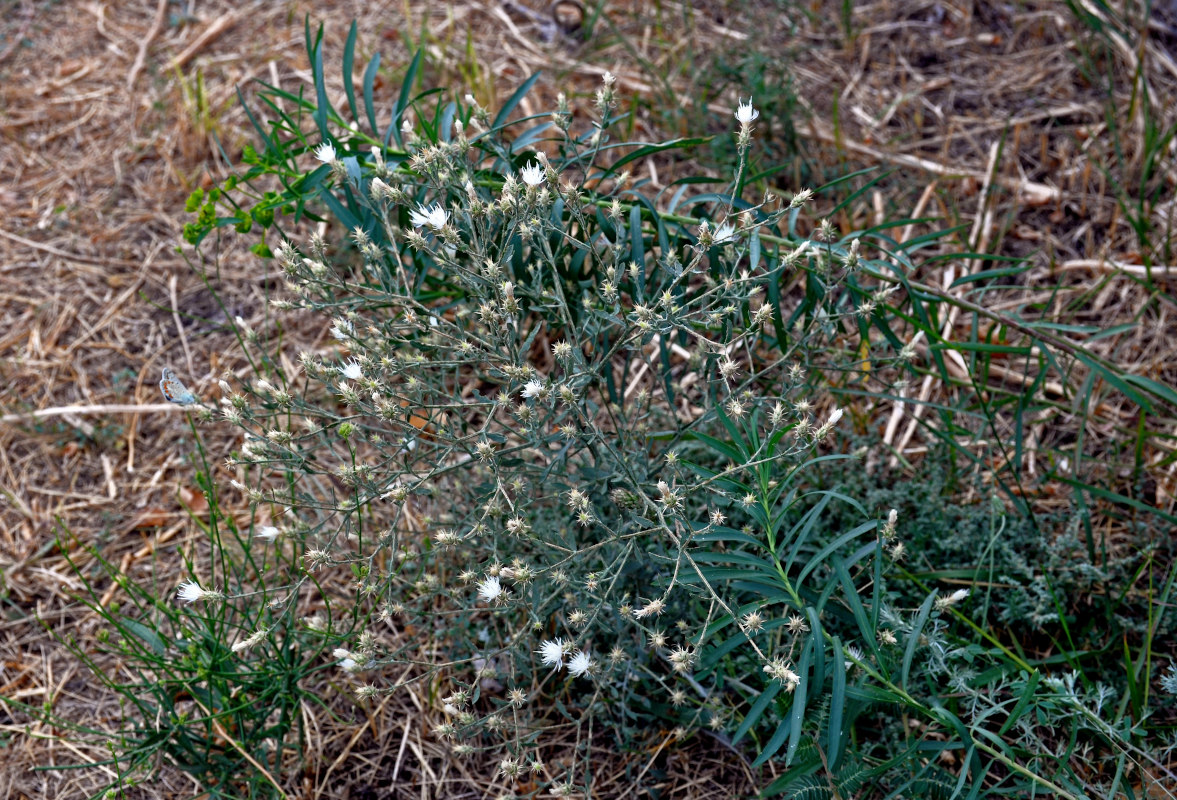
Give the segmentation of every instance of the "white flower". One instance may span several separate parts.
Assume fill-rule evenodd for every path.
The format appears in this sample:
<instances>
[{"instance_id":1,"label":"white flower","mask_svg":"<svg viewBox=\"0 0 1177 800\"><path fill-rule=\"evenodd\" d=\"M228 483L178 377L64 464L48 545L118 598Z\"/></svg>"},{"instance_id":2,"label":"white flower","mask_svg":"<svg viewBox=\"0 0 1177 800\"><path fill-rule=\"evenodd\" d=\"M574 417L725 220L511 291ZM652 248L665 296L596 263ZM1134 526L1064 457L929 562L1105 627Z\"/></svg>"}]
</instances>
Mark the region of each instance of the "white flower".
<instances>
[{"instance_id":1,"label":"white flower","mask_svg":"<svg viewBox=\"0 0 1177 800\"><path fill-rule=\"evenodd\" d=\"M743 125L749 124L759 117L759 113L752 105L751 96L746 104L741 99L735 115L738 121Z\"/></svg>"},{"instance_id":2,"label":"white flower","mask_svg":"<svg viewBox=\"0 0 1177 800\"><path fill-rule=\"evenodd\" d=\"M836 425L843 415L843 410L840 408L835 408L827 422L825 425L831 427Z\"/></svg>"},{"instance_id":3,"label":"white flower","mask_svg":"<svg viewBox=\"0 0 1177 800\"><path fill-rule=\"evenodd\" d=\"M354 334L354 327L350 321L341 318L335 320L330 332L335 339L343 341Z\"/></svg>"},{"instance_id":4,"label":"white flower","mask_svg":"<svg viewBox=\"0 0 1177 800\"><path fill-rule=\"evenodd\" d=\"M717 245L729 242L734 239L735 229L733 225L727 222L723 222L715 231L712 238L713 243Z\"/></svg>"},{"instance_id":5,"label":"white flower","mask_svg":"<svg viewBox=\"0 0 1177 800\"><path fill-rule=\"evenodd\" d=\"M279 537L281 533L280 529L274 526L262 526L255 534L255 538L262 538L270 542L274 541Z\"/></svg>"},{"instance_id":6,"label":"white flower","mask_svg":"<svg viewBox=\"0 0 1177 800\"><path fill-rule=\"evenodd\" d=\"M337 154L333 145L328 142L322 142L314 151L314 155L316 159L324 163L329 164L337 160Z\"/></svg>"},{"instance_id":7,"label":"white flower","mask_svg":"<svg viewBox=\"0 0 1177 800\"><path fill-rule=\"evenodd\" d=\"M429 206L420 203L418 208L410 212L410 220L413 226L418 228L427 225L435 231L440 231L448 223L449 214L439 202Z\"/></svg>"},{"instance_id":8,"label":"white flower","mask_svg":"<svg viewBox=\"0 0 1177 800\"><path fill-rule=\"evenodd\" d=\"M952 595L948 596L947 601L948 605L954 605L965 599L969 594L969 589L957 589Z\"/></svg>"},{"instance_id":9,"label":"white flower","mask_svg":"<svg viewBox=\"0 0 1177 800\"><path fill-rule=\"evenodd\" d=\"M956 605L965 599L969 594L969 589L958 589L950 595L937 598L935 602L935 608L939 611L943 611L951 607Z\"/></svg>"},{"instance_id":10,"label":"white flower","mask_svg":"<svg viewBox=\"0 0 1177 800\"><path fill-rule=\"evenodd\" d=\"M524 398L532 398L537 397L542 393L544 386L543 382L538 379L533 379L523 386L522 394Z\"/></svg>"},{"instance_id":11,"label":"white flower","mask_svg":"<svg viewBox=\"0 0 1177 800\"><path fill-rule=\"evenodd\" d=\"M562 639L558 638L554 640L546 640L541 643L540 649L536 652L540 656L544 666L550 666L557 670L563 666L564 660L565 644Z\"/></svg>"},{"instance_id":12,"label":"white flower","mask_svg":"<svg viewBox=\"0 0 1177 800\"><path fill-rule=\"evenodd\" d=\"M522 168L520 174L524 182L529 186L537 186L543 182L545 177L543 166L533 162L531 162Z\"/></svg>"},{"instance_id":13,"label":"white flower","mask_svg":"<svg viewBox=\"0 0 1177 800\"><path fill-rule=\"evenodd\" d=\"M195 581L190 581L181 584L178 589L177 598L189 604L215 593L204 589Z\"/></svg>"},{"instance_id":14,"label":"white flower","mask_svg":"<svg viewBox=\"0 0 1177 800\"><path fill-rule=\"evenodd\" d=\"M575 677L582 677L590 674L595 665L587 651L579 650L569 658L568 666L570 673Z\"/></svg>"},{"instance_id":15,"label":"white flower","mask_svg":"<svg viewBox=\"0 0 1177 800\"><path fill-rule=\"evenodd\" d=\"M360 364L354 358L343 365L344 366L337 368L341 375L350 380L355 381L362 380L364 376Z\"/></svg>"},{"instance_id":16,"label":"white flower","mask_svg":"<svg viewBox=\"0 0 1177 800\"><path fill-rule=\"evenodd\" d=\"M265 638L267 631L264 629L260 629L243 640L239 641L232 645L231 649L233 653L238 653L256 645Z\"/></svg>"},{"instance_id":17,"label":"white flower","mask_svg":"<svg viewBox=\"0 0 1177 800\"><path fill-rule=\"evenodd\" d=\"M500 582L497 577L488 577L478 585L478 596L488 603L496 600L504 593Z\"/></svg>"}]
</instances>

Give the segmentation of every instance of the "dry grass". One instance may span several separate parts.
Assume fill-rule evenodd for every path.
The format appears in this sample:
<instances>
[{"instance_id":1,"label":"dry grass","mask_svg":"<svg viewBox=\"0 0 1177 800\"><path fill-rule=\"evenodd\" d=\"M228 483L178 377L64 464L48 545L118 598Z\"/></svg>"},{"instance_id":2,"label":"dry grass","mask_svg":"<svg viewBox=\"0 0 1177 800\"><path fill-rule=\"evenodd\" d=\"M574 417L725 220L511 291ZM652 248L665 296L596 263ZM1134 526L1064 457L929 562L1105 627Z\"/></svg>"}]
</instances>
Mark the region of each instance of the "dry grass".
<instances>
[{"instance_id":1,"label":"dry grass","mask_svg":"<svg viewBox=\"0 0 1177 800\"><path fill-rule=\"evenodd\" d=\"M508 3L290 2L243 7L223 0L196 4L198 19L180 20L181 5L26 2L1 3L0 74L0 399L4 415L63 406L144 405L136 411L67 413L0 424L0 608L0 695L100 727L116 718L115 698L103 693L40 626L87 641L97 622L70 599L79 586L54 543L57 529L69 529L137 579L163 569L164 586L179 580L175 552L196 542L186 506L201 510L186 459L192 443L182 416L157 403L160 367L169 364L203 392L222 371L240 369L225 313L176 250L187 193L229 173L216 141L235 159L248 134L233 89L257 77L290 89L309 82L302 42L302 17L327 20L328 61L339 56L348 19L360 18L361 59L378 47L389 65L408 63L404 35L425 44L431 84L472 90L491 107L538 67L547 73L522 111L544 109L558 89L587 95L607 68L619 75L621 92L636 94L634 138L659 138L700 102L722 111L734 105L734 92L712 94L697 66L745 47L803 52L794 71L794 90L813 117L796 121L810 163L835 172L886 163L899 169L844 211L838 223L849 229L912 213L943 220L905 233L909 237L946 223L965 223L977 251L1032 257L1036 266L1000 302L1008 309L1035 302L1067 319L1110 327L1136 319L1144 325L1093 344L1103 356L1170 386L1177 382L1170 274L1157 274L1155 291L1109 269L1110 264L1156 263L1170 251L1143 252L1111 189L1138 184L1147 157L1129 79L1119 81L1124 130L1109 132L1102 92L1080 76L1083 35L1057 2L1008 5L880 2L854 10L852 44L839 32L836 3L794 16L795 33L770 3L609 3L587 43ZM315 711L309 773L287 785L291 797L479 797L491 790L493 766L451 758L427 733L436 712L420 694L406 690L358 721L351 703L335 697L339 720ZM612 754L606 741L597 744L597 796L724 797L751 792L755 782L740 757L709 736L669 745L653 732L647 752ZM31 773L31 768L102 761L103 751L0 705L0 796L81 798L99 770ZM204 256L229 313L263 327L268 271L232 240ZM1095 65L1123 76L1140 72L1168 125L1177 109L1177 69L1163 48L1176 39L1154 30L1153 48L1113 47ZM1137 412L1116 395L1102 391L1088 434L1092 457L1111 456ZM1157 505L1171 510L1175 493L1171 438L1150 444L1144 455ZM930 266L919 279L946 287L963 272L988 268L978 261ZM167 769L143 797L187 796L198 787ZM644 168L656 188L700 167L656 160ZM1031 430L1043 446L1074 433L1065 419L1043 419ZM1172 226L1172 202L1148 209L1163 240ZM214 460L236 443L213 426L205 431ZM907 416L892 424L895 443L918 455L919 435L905 439ZM288 334L312 346L323 330L297 330ZM684 108L680 119L656 111L671 98ZM1156 177L1172 190L1175 175L1166 166Z\"/></svg>"}]
</instances>

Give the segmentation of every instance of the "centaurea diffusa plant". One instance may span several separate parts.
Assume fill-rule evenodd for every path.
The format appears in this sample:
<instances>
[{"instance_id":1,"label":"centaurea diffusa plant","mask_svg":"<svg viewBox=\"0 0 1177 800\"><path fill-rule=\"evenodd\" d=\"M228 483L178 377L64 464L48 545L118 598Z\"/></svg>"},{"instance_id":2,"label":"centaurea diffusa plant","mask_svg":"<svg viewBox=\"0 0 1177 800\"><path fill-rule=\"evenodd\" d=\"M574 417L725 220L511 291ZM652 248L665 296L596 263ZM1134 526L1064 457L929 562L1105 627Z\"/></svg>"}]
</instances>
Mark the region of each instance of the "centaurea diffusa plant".
<instances>
[{"instance_id":1,"label":"centaurea diffusa plant","mask_svg":"<svg viewBox=\"0 0 1177 800\"><path fill-rule=\"evenodd\" d=\"M772 578L785 594L786 607L748 599L714 568L711 547L736 535L779 550L761 516L788 513L784 490L805 460L827 447L843 412L812 420L803 347L840 316L835 250L791 241L779 232L791 205L719 206L722 222L647 215L625 198L622 178L613 196L582 188L604 151L615 105L613 82L607 79L598 97L599 118L584 138L564 128L551 155L527 156L521 169L505 162L493 136L476 148L457 122L449 140L406 135L406 155L396 170L379 150L349 156L334 191L361 205L371 222L351 230L352 257L317 242L282 241L274 250L288 288L278 307L321 316L337 344L331 352L298 354L301 377L278 372L245 403L227 403L225 419L244 428L250 445L236 462L254 475L249 495L300 521L301 572L284 591L314 594L330 570L353 575L354 604L374 645L357 658L353 643L337 650L345 670L363 670L364 694L383 691L373 673L398 662L416 664L410 679L449 682L460 691L481 686L482 703L457 705L438 731L456 742L522 754L528 702L495 705L495 686L555 687L562 667L583 684L576 703L592 714L607 713L632 676L644 676L674 700L677 720L687 726L727 724L733 699L717 682L693 679L700 665L713 669L708 640L732 618L764 681L793 690L801 680L792 667L808 640L800 628L787 641L763 618L783 610L804 614L806 590L778 557ZM820 314L794 323L790 345L778 341L765 285L807 261L823 273L829 298ZM437 642L394 641L370 625L400 619L440 619ZM762 238L797 254L766 264L749 257L749 243ZM747 135L756 111L741 105L740 128ZM281 481L295 471L317 480Z\"/></svg>"},{"instance_id":2,"label":"centaurea diffusa plant","mask_svg":"<svg viewBox=\"0 0 1177 800\"><path fill-rule=\"evenodd\" d=\"M956 731L910 677L917 653L934 673L950 673L965 656L946 636L946 616L959 611L965 595L939 600L933 591L918 609L891 609L884 582L904 548L899 520L862 511L863 523L847 531L821 532L821 510L839 498L805 488L806 468L839 455L843 411L822 402L819 352L874 310L869 304L887 292L862 271L862 246L822 220L812 240L797 233L796 220L813 193L802 188L787 202L738 198L758 113L749 100L737 106L739 161L731 189L689 218L658 207L622 168L630 163L610 140L617 103L615 78L606 74L590 126L578 131L565 98L553 116L554 138L507 141L505 114L451 102L429 126L392 128L397 148L347 133L318 175L319 199L349 232L349 241L281 239L273 251L286 283L273 308L317 320L333 341L325 350L278 355L259 334L242 338L270 371L264 380L229 387L222 418L245 431L245 442L231 464L250 503L297 522L266 543L290 557L286 583L265 589L288 618L307 605L323 609L301 621L301 632L323 638L364 699L417 683L440 687L435 732L460 754L494 751L501 778L516 779L528 754L543 746L548 709L536 712L536 701L559 692L564 723L579 728L600 718L635 736L626 705L640 684L644 706L672 718L681 734L702 728L764 734L758 762L780 754L839 776L860 700L895 705ZM548 784L553 792L583 780L588 771L580 762ZM796 276L804 283L805 302L792 309L781 289ZM821 755L805 744L818 733L828 738Z\"/></svg>"}]
</instances>

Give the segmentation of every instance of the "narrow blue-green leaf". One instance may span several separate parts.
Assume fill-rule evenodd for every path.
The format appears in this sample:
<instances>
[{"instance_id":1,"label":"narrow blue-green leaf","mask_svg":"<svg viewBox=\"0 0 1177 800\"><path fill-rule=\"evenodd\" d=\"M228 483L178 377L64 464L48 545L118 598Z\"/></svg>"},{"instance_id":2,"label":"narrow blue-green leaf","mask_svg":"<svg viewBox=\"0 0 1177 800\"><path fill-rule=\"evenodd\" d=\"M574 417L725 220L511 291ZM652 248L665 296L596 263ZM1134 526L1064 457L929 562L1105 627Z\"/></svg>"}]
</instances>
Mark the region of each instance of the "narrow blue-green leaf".
<instances>
[{"instance_id":1,"label":"narrow blue-green leaf","mask_svg":"<svg viewBox=\"0 0 1177 800\"><path fill-rule=\"evenodd\" d=\"M867 614L855 587L846 565L841 560L835 560L834 565L839 581L842 586L846 601L851 610L858 627L862 641L866 643L875 657L877 663L882 664L882 659L878 647L876 632ZM877 547L877 542L871 545Z\"/></svg>"},{"instance_id":2,"label":"narrow blue-green leaf","mask_svg":"<svg viewBox=\"0 0 1177 800\"><path fill-rule=\"evenodd\" d=\"M156 655L163 656L166 650L166 646L162 639L155 630L144 624L132 619L122 619L120 626L128 630L137 638L147 644Z\"/></svg>"},{"instance_id":3,"label":"narrow blue-green leaf","mask_svg":"<svg viewBox=\"0 0 1177 800\"><path fill-rule=\"evenodd\" d=\"M491 128L495 130L505 124L510 115L539 78L542 74L538 72L528 78L511 96L503 105L500 109L493 122Z\"/></svg>"},{"instance_id":4,"label":"narrow blue-green leaf","mask_svg":"<svg viewBox=\"0 0 1177 800\"><path fill-rule=\"evenodd\" d=\"M814 648L813 657L813 681L815 686L824 686L826 668L825 663L824 646ZM810 624L811 635L815 642L824 642L823 627L820 620L820 615L817 609L807 605L805 612Z\"/></svg>"},{"instance_id":5,"label":"narrow blue-green leaf","mask_svg":"<svg viewBox=\"0 0 1177 800\"><path fill-rule=\"evenodd\" d=\"M1177 407L1177 392L1170 387L1146 377L1134 374L1124 374L1124 381L1142 389L1160 398Z\"/></svg>"},{"instance_id":6,"label":"narrow blue-green leaf","mask_svg":"<svg viewBox=\"0 0 1177 800\"><path fill-rule=\"evenodd\" d=\"M791 763L800 742L805 709L809 677L809 669L811 656L819 646L824 647L824 643L820 645L811 633L809 644L804 650L798 669L800 680L794 692L794 703L787 721L789 726L789 742L786 757L786 766ZM819 692L821 687L815 687Z\"/></svg>"},{"instance_id":7,"label":"narrow blue-green leaf","mask_svg":"<svg viewBox=\"0 0 1177 800\"><path fill-rule=\"evenodd\" d=\"M331 210L339 220L348 230L352 230L360 226L360 221L336 198L332 192L328 191L324 191L320 193L320 197Z\"/></svg>"},{"instance_id":8,"label":"narrow blue-green leaf","mask_svg":"<svg viewBox=\"0 0 1177 800\"><path fill-rule=\"evenodd\" d=\"M375 112L373 93L375 79L378 73L381 57L379 51L373 55L365 69L362 85L362 91L365 110L373 135L380 136Z\"/></svg>"},{"instance_id":9,"label":"narrow blue-green leaf","mask_svg":"<svg viewBox=\"0 0 1177 800\"><path fill-rule=\"evenodd\" d=\"M842 729L845 706L846 679L845 654L839 637L835 636L832 643L834 663L831 670L833 677L827 733L827 755L830 770L836 770L846 738Z\"/></svg>"},{"instance_id":10,"label":"narrow blue-green leaf","mask_svg":"<svg viewBox=\"0 0 1177 800\"><path fill-rule=\"evenodd\" d=\"M350 117L346 122L358 122L358 115L354 84L354 52L357 34L357 23L353 19L346 41L343 56L343 80L349 109Z\"/></svg>"},{"instance_id":11,"label":"narrow blue-green leaf","mask_svg":"<svg viewBox=\"0 0 1177 800\"><path fill-rule=\"evenodd\" d=\"M949 288L955 288L959 286L994 278L1022 275L1031 265L1026 266L1006 268L1002 269L988 270L966 275L954 281Z\"/></svg>"},{"instance_id":12,"label":"narrow blue-green leaf","mask_svg":"<svg viewBox=\"0 0 1177 800\"><path fill-rule=\"evenodd\" d=\"M312 73L316 96L316 108L313 116L322 141L330 142L330 135L328 125L328 114L330 107L327 97L325 80L323 70L322 42L317 41L312 56Z\"/></svg>"},{"instance_id":13,"label":"narrow blue-green leaf","mask_svg":"<svg viewBox=\"0 0 1177 800\"><path fill-rule=\"evenodd\" d=\"M1089 353L1082 350L1076 350L1074 356L1094 370L1106 381L1114 386L1133 402L1139 406L1147 413L1152 413L1152 407L1147 398L1137 392L1122 378L1114 373Z\"/></svg>"},{"instance_id":14,"label":"narrow blue-green leaf","mask_svg":"<svg viewBox=\"0 0 1177 800\"><path fill-rule=\"evenodd\" d=\"M551 122L545 121L528 129L512 140L511 145L512 152L517 152L530 145L541 137L541 135L552 127Z\"/></svg>"},{"instance_id":15,"label":"narrow blue-green leaf","mask_svg":"<svg viewBox=\"0 0 1177 800\"><path fill-rule=\"evenodd\" d=\"M1005 722L999 730L998 735L1003 736L1017 721L1033 699L1034 693L1041 678L1041 673L1035 670L1030 676L1026 683L1026 687Z\"/></svg>"},{"instance_id":16,"label":"narrow blue-green leaf","mask_svg":"<svg viewBox=\"0 0 1177 800\"><path fill-rule=\"evenodd\" d=\"M442 141L448 143L452 140L453 130L453 122L457 112L457 103L451 102L445 106L440 117L437 134Z\"/></svg>"},{"instance_id":17,"label":"narrow blue-green leaf","mask_svg":"<svg viewBox=\"0 0 1177 800\"><path fill-rule=\"evenodd\" d=\"M774 330L777 340L777 349L784 351L788 345L788 339L782 313L780 290L780 283L784 276L783 270L778 274L775 269L770 272L767 283L767 292L771 310L771 314Z\"/></svg>"},{"instance_id":18,"label":"narrow blue-green leaf","mask_svg":"<svg viewBox=\"0 0 1177 800\"><path fill-rule=\"evenodd\" d=\"M631 207L629 221L631 245L630 259L639 266L636 272L639 296L645 300L645 257L643 237L641 223L641 208L637 203Z\"/></svg>"},{"instance_id":19,"label":"narrow blue-green leaf","mask_svg":"<svg viewBox=\"0 0 1177 800\"><path fill-rule=\"evenodd\" d=\"M407 70L401 86L401 90L396 103L390 127L393 138L397 144L398 148L403 148L403 143L400 128L403 115L410 103L414 84L423 58L423 49L418 49Z\"/></svg>"},{"instance_id":20,"label":"narrow blue-green leaf","mask_svg":"<svg viewBox=\"0 0 1177 800\"><path fill-rule=\"evenodd\" d=\"M781 682L774 680L761 694L751 708L734 735L732 741L733 745L737 743L761 717L768 706L784 686Z\"/></svg>"},{"instance_id":21,"label":"narrow blue-green leaf","mask_svg":"<svg viewBox=\"0 0 1177 800\"><path fill-rule=\"evenodd\" d=\"M645 145L619 159L607 168L605 175L615 172L631 162L650 155L672 149L688 148L709 142L714 137L699 137L695 138L682 138L671 140L657 144Z\"/></svg>"},{"instance_id":22,"label":"narrow blue-green leaf","mask_svg":"<svg viewBox=\"0 0 1177 800\"><path fill-rule=\"evenodd\" d=\"M741 463L743 455L738 448L706 434L696 432L692 434L694 438L705 443L717 452L725 456L734 463Z\"/></svg>"},{"instance_id":23,"label":"narrow blue-green leaf","mask_svg":"<svg viewBox=\"0 0 1177 800\"><path fill-rule=\"evenodd\" d=\"M921 606L914 622L905 651L901 669L901 686L906 692L911 665L921 637L923 629L927 622L933 604L937 595L933 592L925 600Z\"/></svg>"},{"instance_id":24,"label":"narrow blue-green leaf","mask_svg":"<svg viewBox=\"0 0 1177 800\"><path fill-rule=\"evenodd\" d=\"M802 518L790 531L788 535L779 543L779 547L782 551L788 542L793 542L793 547L784 566L786 573L791 573L793 564L825 510L833 498L828 494L823 494L820 499Z\"/></svg>"},{"instance_id":25,"label":"narrow blue-green leaf","mask_svg":"<svg viewBox=\"0 0 1177 800\"><path fill-rule=\"evenodd\" d=\"M752 769L757 768L776 753L790 736L792 729L792 714L788 718L781 720L773 734L768 741L760 754L752 764ZM795 709L797 702L795 698L794 703Z\"/></svg>"},{"instance_id":26,"label":"narrow blue-green leaf","mask_svg":"<svg viewBox=\"0 0 1177 800\"><path fill-rule=\"evenodd\" d=\"M872 520L858 526L827 545L812 558L802 570L796 582L797 587L801 585L807 576L820 566L824 559L841 547L869 530L873 530L877 525L876 521Z\"/></svg>"},{"instance_id":27,"label":"narrow blue-green leaf","mask_svg":"<svg viewBox=\"0 0 1177 800\"><path fill-rule=\"evenodd\" d=\"M1016 346L992 344L976 342L941 342L932 344L930 349L937 351L942 350L951 350L967 352L996 353L1010 354L1027 356L1031 354L1033 348L1029 346Z\"/></svg>"}]
</instances>

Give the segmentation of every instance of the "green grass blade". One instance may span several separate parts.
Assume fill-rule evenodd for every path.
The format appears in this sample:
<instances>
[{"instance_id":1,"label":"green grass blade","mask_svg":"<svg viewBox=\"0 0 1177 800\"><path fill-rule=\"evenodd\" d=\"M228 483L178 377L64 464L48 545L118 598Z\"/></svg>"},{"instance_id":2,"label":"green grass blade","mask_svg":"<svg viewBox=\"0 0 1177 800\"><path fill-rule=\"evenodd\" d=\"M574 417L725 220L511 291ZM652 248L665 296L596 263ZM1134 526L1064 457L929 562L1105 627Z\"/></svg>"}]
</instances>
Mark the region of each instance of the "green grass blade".
<instances>
[{"instance_id":1,"label":"green grass blade","mask_svg":"<svg viewBox=\"0 0 1177 800\"><path fill-rule=\"evenodd\" d=\"M827 757L830 770L835 770L840 760L846 738L845 733L842 729L846 695L846 681L845 654L839 637L835 636L832 641L834 662L832 666L832 685L827 732Z\"/></svg>"},{"instance_id":2,"label":"green grass blade","mask_svg":"<svg viewBox=\"0 0 1177 800\"><path fill-rule=\"evenodd\" d=\"M933 592L925 599L918 612L908 639L901 668L901 685L903 689L907 689L910 672L915 652L919 646L919 642L923 629L926 624L937 594Z\"/></svg>"}]
</instances>

